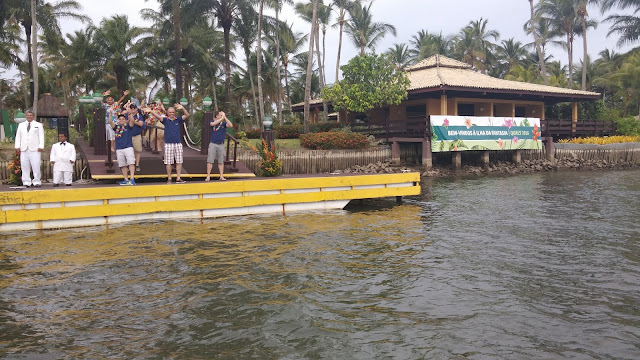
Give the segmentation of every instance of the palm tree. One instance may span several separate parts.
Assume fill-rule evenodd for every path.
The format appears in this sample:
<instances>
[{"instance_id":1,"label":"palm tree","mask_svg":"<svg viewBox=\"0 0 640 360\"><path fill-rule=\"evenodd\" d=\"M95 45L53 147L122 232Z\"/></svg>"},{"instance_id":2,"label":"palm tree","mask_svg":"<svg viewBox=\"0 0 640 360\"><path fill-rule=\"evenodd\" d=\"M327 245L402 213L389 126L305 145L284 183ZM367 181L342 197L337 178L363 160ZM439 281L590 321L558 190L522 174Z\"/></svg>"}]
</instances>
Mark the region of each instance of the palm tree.
<instances>
[{"instance_id":1,"label":"palm tree","mask_svg":"<svg viewBox=\"0 0 640 360\"><path fill-rule=\"evenodd\" d=\"M601 0L573 0L577 2L573 5L575 5L575 9L580 21L582 29L583 45L583 55L582 78L582 91L586 90L587 74L587 70L589 67L589 59L587 49L587 18L588 14L587 7L590 4L596 4Z\"/></svg>"},{"instance_id":2,"label":"palm tree","mask_svg":"<svg viewBox=\"0 0 640 360\"><path fill-rule=\"evenodd\" d=\"M515 38L511 38L507 40L503 40L499 46L496 49L497 56L503 68L503 74L509 73L511 68L515 66L524 64L526 58L528 54L527 50L524 47L521 42L513 40Z\"/></svg>"},{"instance_id":3,"label":"palm tree","mask_svg":"<svg viewBox=\"0 0 640 360\"><path fill-rule=\"evenodd\" d=\"M417 34L413 35L410 44L414 47L409 50L411 54L416 62L434 55L439 54L449 56L452 43L451 37L445 37L441 33L437 35L431 34L426 30L420 30Z\"/></svg>"},{"instance_id":4,"label":"palm tree","mask_svg":"<svg viewBox=\"0 0 640 360\"><path fill-rule=\"evenodd\" d=\"M278 120L279 124L281 125L284 123L282 115L281 92L281 63L280 48L281 44L279 38L284 25L286 31L286 25L280 22L279 18L279 14L284 4L292 4L292 0L272 0L274 4L273 6L275 11L276 18L275 19L276 26L275 35L275 41L276 53L275 57L276 61L276 67L278 91L278 98L276 103Z\"/></svg>"},{"instance_id":5,"label":"palm tree","mask_svg":"<svg viewBox=\"0 0 640 360\"><path fill-rule=\"evenodd\" d=\"M394 46L388 49L386 53L392 56L392 59L396 67L400 69L404 69L411 64L413 60L411 54L411 53L406 44L402 43L403 44L394 44Z\"/></svg>"},{"instance_id":6,"label":"palm tree","mask_svg":"<svg viewBox=\"0 0 640 360\"><path fill-rule=\"evenodd\" d=\"M355 3L348 10L350 17L346 24L345 30L350 37L352 41L360 50L360 55L364 55L366 47L372 49L388 32L396 36L396 28L390 24L382 22L374 22L371 10L372 2L366 7L359 3Z\"/></svg>"},{"instance_id":7,"label":"palm tree","mask_svg":"<svg viewBox=\"0 0 640 360\"><path fill-rule=\"evenodd\" d=\"M100 27L96 30L95 41L98 45L101 60L108 74L115 76L117 90L119 94L124 91L133 68L137 68L141 59L138 55L141 49L135 44L139 37L143 34L146 30L130 25L126 16L120 15L116 15L111 18L102 20Z\"/></svg>"},{"instance_id":8,"label":"palm tree","mask_svg":"<svg viewBox=\"0 0 640 360\"><path fill-rule=\"evenodd\" d=\"M349 8L353 2L359 2L359 0L333 0L334 9L337 13L337 22L333 25L339 27L339 39L337 55L336 72L335 82L338 82L339 78L340 59L342 46L343 30L345 24L346 18L347 13Z\"/></svg>"},{"instance_id":9,"label":"palm tree","mask_svg":"<svg viewBox=\"0 0 640 360\"><path fill-rule=\"evenodd\" d=\"M76 0L68 0L60 1L55 4L40 0L35 2L35 14L42 30L46 40L56 37L61 37L61 33L59 21L66 18L77 20L83 22L90 23L89 17L78 13L82 8ZM29 79L34 79L34 64L32 50L32 28L33 23L31 13L31 3L24 0L5 0L3 6L7 14L15 19L23 27L26 41ZM30 91L32 104L36 99L34 97L34 86L32 83Z\"/></svg>"},{"instance_id":10,"label":"palm tree","mask_svg":"<svg viewBox=\"0 0 640 360\"><path fill-rule=\"evenodd\" d=\"M240 42L245 55L245 61L248 68L249 62L250 64L251 47L257 37L257 14L254 9L250 4L245 2L239 5L238 15L233 24L234 31ZM256 121L259 121L260 117L253 76L251 71L247 70L249 76L250 86L254 108Z\"/></svg>"},{"instance_id":11,"label":"palm tree","mask_svg":"<svg viewBox=\"0 0 640 360\"><path fill-rule=\"evenodd\" d=\"M215 0L211 5L215 15L217 17L219 26L223 28L225 51L224 49L225 57L225 85L226 101L225 110L230 109L231 107L231 42L230 35L232 26L238 10L238 7L243 0Z\"/></svg>"},{"instance_id":12,"label":"palm tree","mask_svg":"<svg viewBox=\"0 0 640 360\"><path fill-rule=\"evenodd\" d=\"M548 81L546 71L544 60L544 55L541 44L540 37L537 31L534 27L535 21L534 9L533 0L528 0L530 5L530 19L528 23L529 24L528 29L531 34L533 34L534 38L535 46L539 61L540 71L544 80L545 85L548 85Z\"/></svg>"},{"instance_id":13,"label":"palm tree","mask_svg":"<svg viewBox=\"0 0 640 360\"><path fill-rule=\"evenodd\" d=\"M479 18L479 20L470 22L463 30L463 35L465 38L463 44L467 44L467 56L467 60L478 69L486 71L488 70L487 61L492 55L495 45L491 40L497 40L499 37L499 33L495 30L487 30L488 19Z\"/></svg>"},{"instance_id":14,"label":"palm tree","mask_svg":"<svg viewBox=\"0 0 640 360\"><path fill-rule=\"evenodd\" d=\"M573 6L573 0L542 0L538 5L536 11L538 16L548 22L554 34L558 36L566 36L566 46L568 57L569 71L569 75L567 76L569 87L572 88L573 66L573 43L576 33L576 28L577 22L576 13Z\"/></svg>"},{"instance_id":15,"label":"palm tree","mask_svg":"<svg viewBox=\"0 0 640 360\"><path fill-rule=\"evenodd\" d=\"M292 57L296 56L299 53L308 37L299 32L295 33L293 31L293 24L284 26L279 38L280 44L281 54L280 54L282 63L284 68L285 86L285 90L289 107L289 111L291 111L292 105L291 95L288 77L289 72L288 67Z\"/></svg>"},{"instance_id":16,"label":"palm tree","mask_svg":"<svg viewBox=\"0 0 640 360\"><path fill-rule=\"evenodd\" d=\"M613 23L608 33L608 35L619 32L620 36L618 41L618 45L639 41L640 37L640 17L636 16L640 11L640 0L601 0L601 11L604 12L613 8L617 8L621 10L629 9L633 9L633 15L623 15L615 14L609 16L603 21Z\"/></svg>"},{"instance_id":17,"label":"palm tree","mask_svg":"<svg viewBox=\"0 0 640 360\"><path fill-rule=\"evenodd\" d=\"M257 44L256 48L257 62L257 74L258 96L259 121L262 132L264 128L263 122L264 118L264 102L262 88L262 75L261 71L262 59L262 49L261 45L262 33L262 24L263 12L264 0L259 0L258 24L257 33Z\"/></svg>"}]
</instances>

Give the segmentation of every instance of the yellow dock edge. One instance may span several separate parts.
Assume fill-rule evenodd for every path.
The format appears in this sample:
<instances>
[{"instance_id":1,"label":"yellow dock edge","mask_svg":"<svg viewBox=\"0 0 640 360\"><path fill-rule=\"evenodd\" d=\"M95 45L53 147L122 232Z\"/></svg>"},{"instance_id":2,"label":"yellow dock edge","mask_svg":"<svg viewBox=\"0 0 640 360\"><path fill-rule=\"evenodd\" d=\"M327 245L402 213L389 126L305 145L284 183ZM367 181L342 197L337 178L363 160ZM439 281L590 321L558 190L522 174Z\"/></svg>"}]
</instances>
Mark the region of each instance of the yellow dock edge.
<instances>
[{"instance_id":1,"label":"yellow dock edge","mask_svg":"<svg viewBox=\"0 0 640 360\"><path fill-rule=\"evenodd\" d=\"M110 224L148 219L200 218L265 213L284 213L291 211L343 208L350 200L359 199L420 195L420 173L397 174L353 175L345 176L257 179L177 185L150 185L130 187L110 187L0 192L0 232L39 229L61 228Z\"/></svg>"}]
</instances>

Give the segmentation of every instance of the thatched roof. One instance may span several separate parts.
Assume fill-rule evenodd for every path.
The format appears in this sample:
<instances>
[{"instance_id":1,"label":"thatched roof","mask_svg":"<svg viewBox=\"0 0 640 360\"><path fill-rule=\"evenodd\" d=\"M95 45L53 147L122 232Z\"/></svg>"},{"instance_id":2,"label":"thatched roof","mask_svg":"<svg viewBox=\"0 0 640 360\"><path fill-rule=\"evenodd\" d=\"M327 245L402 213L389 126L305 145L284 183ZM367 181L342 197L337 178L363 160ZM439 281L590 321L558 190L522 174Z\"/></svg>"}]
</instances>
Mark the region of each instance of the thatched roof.
<instances>
[{"instance_id":1,"label":"thatched roof","mask_svg":"<svg viewBox=\"0 0 640 360\"><path fill-rule=\"evenodd\" d=\"M594 92L575 90L543 85L500 79L483 74L471 69L471 65L440 55L434 55L406 69L411 83L409 93L418 93L447 90L470 91L474 92L483 91L494 93L541 96L555 98L561 98L556 100L568 101L582 99L597 99L600 94Z\"/></svg>"},{"instance_id":2,"label":"thatched roof","mask_svg":"<svg viewBox=\"0 0 640 360\"><path fill-rule=\"evenodd\" d=\"M61 105L57 98L49 94L45 94L38 102L38 117L51 118L63 118L68 117L68 110Z\"/></svg>"}]
</instances>

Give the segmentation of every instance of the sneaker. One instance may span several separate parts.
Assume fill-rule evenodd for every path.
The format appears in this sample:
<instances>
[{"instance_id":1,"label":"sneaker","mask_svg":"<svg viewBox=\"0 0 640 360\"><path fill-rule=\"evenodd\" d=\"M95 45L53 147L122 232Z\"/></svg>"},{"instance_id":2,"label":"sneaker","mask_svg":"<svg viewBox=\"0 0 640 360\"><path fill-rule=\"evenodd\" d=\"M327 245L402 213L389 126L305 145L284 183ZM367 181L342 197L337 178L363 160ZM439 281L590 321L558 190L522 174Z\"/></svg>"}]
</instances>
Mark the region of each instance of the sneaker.
<instances>
[{"instance_id":1,"label":"sneaker","mask_svg":"<svg viewBox=\"0 0 640 360\"><path fill-rule=\"evenodd\" d=\"M34 185L32 186L35 187L39 188L42 186L39 184Z\"/></svg>"},{"instance_id":2,"label":"sneaker","mask_svg":"<svg viewBox=\"0 0 640 360\"><path fill-rule=\"evenodd\" d=\"M135 168L136 172L140 172L141 170L142 169L138 166Z\"/></svg>"},{"instance_id":3,"label":"sneaker","mask_svg":"<svg viewBox=\"0 0 640 360\"><path fill-rule=\"evenodd\" d=\"M132 177L129 182L130 182L130 185L136 185L136 182Z\"/></svg>"},{"instance_id":4,"label":"sneaker","mask_svg":"<svg viewBox=\"0 0 640 360\"><path fill-rule=\"evenodd\" d=\"M182 184L186 183L186 181L182 179L178 179L177 181L176 179L176 184Z\"/></svg>"},{"instance_id":5,"label":"sneaker","mask_svg":"<svg viewBox=\"0 0 640 360\"><path fill-rule=\"evenodd\" d=\"M130 185L130 182L127 180L123 180L123 181L119 183L119 185L126 186L126 185Z\"/></svg>"},{"instance_id":6,"label":"sneaker","mask_svg":"<svg viewBox=\"0 0 640 360\"><path fill-rule=\"evenodd\" d=\"M53 187L58 187L61 185L59 184L55 184L54 182Z\"/></svg>"}]
</instances>

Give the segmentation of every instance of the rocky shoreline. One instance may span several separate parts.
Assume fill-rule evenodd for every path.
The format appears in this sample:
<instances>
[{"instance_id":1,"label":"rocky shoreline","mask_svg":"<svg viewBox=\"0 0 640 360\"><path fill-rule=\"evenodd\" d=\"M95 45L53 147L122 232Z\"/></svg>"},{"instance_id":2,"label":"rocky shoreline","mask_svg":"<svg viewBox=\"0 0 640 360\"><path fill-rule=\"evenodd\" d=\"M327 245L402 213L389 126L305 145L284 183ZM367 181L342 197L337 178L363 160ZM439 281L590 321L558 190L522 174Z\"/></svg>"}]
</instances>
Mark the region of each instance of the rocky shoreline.
<instances>
[{"instance_id":1,"label":"rocky shoreline","mask_svg":"<svg viewBox=\"0 0 640 360\"><path fill-rule=\"evenodd\" d=\"M640 164L632 163L621 160L615 162L604 160L589 160L576 158L574 159L564 159L556 160L555 163L548 160L525 160L517 164L510 162L498 162L489 164L486 168L466 165L458 169L453 168L450 166L435 166L431 169L424 171L419 167L401 166L392 164L390 161L373 163L368 165L357 166L332 173L334 174L375 174L398 173L413 171L417 171L421 172L422 176L432 178L454 176L482 176L492 174L506 174L510 175L539 172L548 171L611 170L640 168Z\"/></svg>"}]
</instances>

